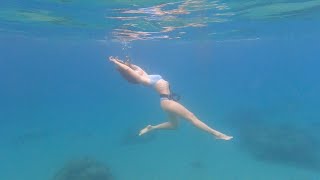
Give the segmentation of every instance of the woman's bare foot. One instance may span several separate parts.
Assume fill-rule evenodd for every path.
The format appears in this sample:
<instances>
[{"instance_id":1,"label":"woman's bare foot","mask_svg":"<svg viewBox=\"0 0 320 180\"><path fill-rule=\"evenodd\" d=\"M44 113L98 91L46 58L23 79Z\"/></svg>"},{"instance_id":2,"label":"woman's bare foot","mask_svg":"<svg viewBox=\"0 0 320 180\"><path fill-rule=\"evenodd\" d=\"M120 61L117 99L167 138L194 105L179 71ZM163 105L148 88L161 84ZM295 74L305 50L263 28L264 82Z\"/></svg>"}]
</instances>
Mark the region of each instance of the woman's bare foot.
<instances>
[{"instance_id":1,"label":"woman's bare foot","mask_svg":"<svg viewBox=\"0 0 320 180\"><path fill-rule=\"evenodd\" d=\"M234 137L232 136L227 136L227 135L220 133L222 134L215 135L217 139L228 140L230 140Z\"/></svg>"},{"instance_id":2,"label":"woman's bare foot","mask_svg":"<svg viewBox=\"0 0 320 180\"><path fill-rule=\"evenodd\" d=\"M140 136L151 131L152 129L153 131L153 127L150 125L147 126L140 131L139 136Z\"/></svg>"}]
</instances>

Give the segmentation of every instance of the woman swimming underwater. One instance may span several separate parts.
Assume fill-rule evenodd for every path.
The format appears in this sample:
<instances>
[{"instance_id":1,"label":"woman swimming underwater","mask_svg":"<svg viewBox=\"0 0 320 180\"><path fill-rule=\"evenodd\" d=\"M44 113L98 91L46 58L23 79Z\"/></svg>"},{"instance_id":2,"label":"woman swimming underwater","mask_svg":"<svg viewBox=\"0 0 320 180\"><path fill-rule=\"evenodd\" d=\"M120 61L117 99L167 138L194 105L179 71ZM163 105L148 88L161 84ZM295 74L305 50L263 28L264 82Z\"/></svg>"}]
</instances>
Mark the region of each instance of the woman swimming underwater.
<instances>
[{"instance_id":1,"label":"woman swimming underwater","mask_svg":"<svg viewBox=\"0 0 320 180\"><path fill-rule=\"evenodd\" d=\"M182 117L192 123L196 127L213 135L218 139L229 140L233 138L232 136L228 136L210 127L197 118L196 116L182 105L176 101L171 92L170 93L169 83L165 80L159 75L149 75L142 69L138 66L127 62L122 61L117 58L110 56L109 60L115 64L117 69L122 76L127 80L132 83L137 84L141 84L153 87L160 96L160 104L163 110L168 113L168 121L161 124L155 125L149 125L142 129L139 134L140 136L154 130L161 129L176 129L178 125L178 117Z\"/></svg>"}]
</instances>

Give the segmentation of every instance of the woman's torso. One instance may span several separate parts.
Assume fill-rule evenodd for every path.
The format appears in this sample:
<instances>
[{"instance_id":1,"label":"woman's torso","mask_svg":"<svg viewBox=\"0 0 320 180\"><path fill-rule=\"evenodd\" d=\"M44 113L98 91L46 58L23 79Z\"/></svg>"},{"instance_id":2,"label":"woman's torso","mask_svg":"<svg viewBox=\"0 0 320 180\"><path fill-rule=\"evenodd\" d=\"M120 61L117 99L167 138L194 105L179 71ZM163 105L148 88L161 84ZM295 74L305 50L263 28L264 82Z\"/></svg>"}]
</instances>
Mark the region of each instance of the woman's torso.
<instances>
[{"instance_id":1,"label":"woman's torso","mask_svg":"<svg viewBox=\"0 0 320 180\"><path fill-rule=\"evenodd\" d=\"M154 87L156 91L160 94L163 94L170 95L169 83L163 79L160 80L156 83Z\"/></svg>"},{"instance_id":2,"label":"woman's torso","mask_svg":"<svg viewBox=\"0 0 320 180\"><path fill-rule=\"evenodd\" d=\"M150 80L150 85L154 87L154 88L158 93L159 94L164 94L169 95L170 93L169 83L165 80L159 75L148 75L148 76Z\"/></svg>"}]
</instances>

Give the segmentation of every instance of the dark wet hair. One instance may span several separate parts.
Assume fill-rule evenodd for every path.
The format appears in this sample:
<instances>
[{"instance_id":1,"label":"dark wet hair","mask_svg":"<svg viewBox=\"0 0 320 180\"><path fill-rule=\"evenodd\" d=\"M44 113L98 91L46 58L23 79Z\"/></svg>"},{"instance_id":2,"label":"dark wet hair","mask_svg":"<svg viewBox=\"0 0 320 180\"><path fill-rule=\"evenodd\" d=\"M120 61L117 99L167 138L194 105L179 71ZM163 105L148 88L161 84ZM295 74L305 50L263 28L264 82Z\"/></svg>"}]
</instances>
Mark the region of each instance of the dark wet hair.
<instances>
[{"instance_id":1,"label":"dark wet hair","mask_svg":"<svg viewBox=\"0 0 320 180\"><path fill-rule=\"evenodd\" d=\"M129 83L136 84L140 84L140 82L136 79L132 77L132 76L127 73L127 71L117 68L117 69L123 78L127 80Z\"/></svg>"}]
</instances>

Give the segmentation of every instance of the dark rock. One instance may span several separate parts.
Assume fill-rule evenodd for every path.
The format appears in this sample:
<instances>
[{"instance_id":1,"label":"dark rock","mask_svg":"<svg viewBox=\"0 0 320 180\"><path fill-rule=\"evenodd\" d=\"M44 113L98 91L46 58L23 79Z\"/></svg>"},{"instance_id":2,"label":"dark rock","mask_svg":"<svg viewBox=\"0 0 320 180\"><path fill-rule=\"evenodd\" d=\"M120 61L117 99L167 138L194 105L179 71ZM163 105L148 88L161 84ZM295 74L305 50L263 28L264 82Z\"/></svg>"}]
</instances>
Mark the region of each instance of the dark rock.
<instances>
[{"instance_id":1,"label":"dark rock","mask_svg":"<svg viewBox=\"0 0 320 180\"><path fill-rule=\"evenodd\" d=\"M320 169L320 140L313 133L314 129L310 128L303 128L298 126L293 123L283 122L281 123L268 121L264 116L253 110L252 111L238 112L228 119L232 124L237 132L235 136L237 137L238 145L259 160L283 164L319 171Z\"/></svg>"},{"instance_id":2,"label":"dark rock","mask_svg":"<svg viewBox=\"0 0 320 180\"><path fill-rule=\"evenodd\" d=\"M67 162L65 166L60 170L57 172L53 179L54 180L112 180L113 178L109 168L102 163L90 158L84 158L80 159L74 160Z\"/></svg>"}]
</instances>

